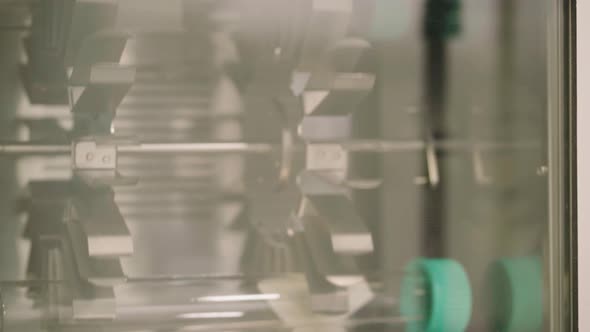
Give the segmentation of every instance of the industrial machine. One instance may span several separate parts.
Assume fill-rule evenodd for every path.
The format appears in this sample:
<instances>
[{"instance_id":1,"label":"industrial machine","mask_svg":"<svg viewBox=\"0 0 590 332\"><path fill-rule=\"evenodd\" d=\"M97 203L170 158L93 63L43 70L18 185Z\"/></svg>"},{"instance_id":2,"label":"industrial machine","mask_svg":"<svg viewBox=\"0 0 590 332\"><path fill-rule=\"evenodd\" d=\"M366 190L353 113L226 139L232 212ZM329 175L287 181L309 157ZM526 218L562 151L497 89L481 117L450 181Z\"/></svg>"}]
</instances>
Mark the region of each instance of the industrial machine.
<instances>
[{"instance_id":1,"label":"industrial machine","mask_svg":"<svg viewBox=\"0 0 590 332\"><path fill-rule=\"evenodd\" d=\"M542 0L0 0L0 331L266 331L553 332L577 330L575 119L575 2Z\"/></svg>"}]
</instances>

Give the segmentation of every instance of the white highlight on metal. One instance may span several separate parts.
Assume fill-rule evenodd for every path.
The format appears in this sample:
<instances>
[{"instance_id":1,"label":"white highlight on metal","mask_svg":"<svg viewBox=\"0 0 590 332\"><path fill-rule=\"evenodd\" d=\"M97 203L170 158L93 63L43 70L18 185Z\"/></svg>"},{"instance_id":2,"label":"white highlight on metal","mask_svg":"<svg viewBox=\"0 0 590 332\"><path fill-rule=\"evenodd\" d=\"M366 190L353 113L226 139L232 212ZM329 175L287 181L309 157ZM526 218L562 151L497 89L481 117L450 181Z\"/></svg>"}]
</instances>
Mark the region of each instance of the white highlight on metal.
<instances>
[{"instance_id":1,"label":"white highlight on metal","mask_svg":"<svg viewBox=\"0 0 590 332\"><path fill-rule=\"evenodd\" d=\"M195 300L198 302L240 302L263 301L268 301L277 300L281 298L280 294L276 293L266 293L262 294L249 294L231 295L209 296L200 297Z\"/></svg>"},{"instance_id":2,"label":"white highlight on metal","mask_svg":"<svg viewBox=\"0 0 590 332\"><path fill-rule=\"evenodd\" d=\"M331 240L334 251L341 253L358 254L364 254L368 252L372 252L374 248L371 234L359 232L360 233L344 234L334 234L331 236Z\"/></svg>"},{"instance_id":3,"label":"white highlight on metal","mask_svg":"<svg viewBox=\"0 0 590 332\"><path fill-rule=\"evenodd\" d=\"M578 208L577 212L578 256L578 313L578 331L590 331L590 316L584 313L590 312L590 285L588 281L590 277L590 241L588 241L590 234L590 172L587 172L590 168L590 133L590 62L590 39L588 35L590 31L590 1L577 1L577 67L577 190Z\"/></svg>"},{"instance_id":4,"label":"white highlight on metal","mask_svg":"<svg viewBox=\"0 0 590 332\"><path fill-rule=\"evenodd\" d=\"M211 153L215 154L238 153L266 153L281 149L280 144L268 143L222 142L165 143L145 143L133 145L119 145L115 141L111 144L116 147L117 152L130 153ZM343 140L341 141L330 141L308 142L306 144L325 144L338 145L344 150L350 152L376 152L380 153L397 152L407 152L423 150L429 146L428 142L417 140L403 140L397 141L375 140ZM496 150L525 150L542 148L537 142L522 141L518 142L478 142L455 140L447 140L443 141L436 141L431 143L434 149L458 151L471 151L476 147L479 151ZM38 144L27 142L14 142L12 143L0 143L0 154L28 155L41 154L70 154L72 149L70 145L46 144ZM300 145L293 145L294 148L299 149ZM108 145L108 142L104 142L100 145Z\"/></svg>"},{"instance_id":5,"label":"white highlight on metal","mask_svg":"<svg viewBox=\"0 0 590 332\"><path fill-rule=\"evenodd\" d=\"M184 143L144 144L124 146L119 146L117 151L125 153L180 153L184 152L201 153L234 153L249 152L258 153L272 152L273 146L269 144L261 144L232 142L228 142L226 143Z\"/></svg>"},{"instance_id":6,"label":"white highlight on metal","mask_svg":"<svg viewBox=\"0 0 590 332\"><path fill-rule=\"evenodd\" d=\"M186 313L178 315L177 318L184 319L205 319L226 318L239 318L244 316L244 312L237 312L239 311L234 312L230 311L231 312L198 312Z\"/></svg>"}]
</instances>

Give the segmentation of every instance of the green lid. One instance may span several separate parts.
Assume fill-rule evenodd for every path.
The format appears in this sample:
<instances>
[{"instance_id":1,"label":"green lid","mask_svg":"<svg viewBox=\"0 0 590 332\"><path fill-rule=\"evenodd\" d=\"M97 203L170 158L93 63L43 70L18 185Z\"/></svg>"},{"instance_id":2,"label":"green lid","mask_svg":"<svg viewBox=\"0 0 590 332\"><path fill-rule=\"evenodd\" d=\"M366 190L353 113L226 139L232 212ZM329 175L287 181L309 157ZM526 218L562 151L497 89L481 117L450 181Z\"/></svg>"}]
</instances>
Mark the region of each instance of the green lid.
<instances>
[{"instance_id":1,"label":"green lid","mask_svg":"<svg viewBox=\"0 0 590 332\"><path fill-rule=\"evenodd\" d=\"M397 0L375 0L374 12L370 35L370 39L375 40L389 40L394 39L408 30L411 25L410 20L415 13L410 2ZM460 0L427 0L425 3L424 30L427 38L451 38L457 36L461 31L461 4Z\"/></svg>"},{"instance_id":2,"label":"green lid","mask_svg":"<svg viewBox=\"0 0 590 332\"><path fill-rule=\"evenodd\" d=\"M424 21L424 31L427 38L442 38L446 39L457 36L461 31L461 9L462 5L460 0L427 0L425 6L426 7Z\"/></svg>"},{"instance_id":3,"label":"green lid","mask_svg":"<svg viewBox=\"0 0 590 332\"><path fill-rule=\"evenodd\" d=\"M535 332L541 330L543 322L543 288L542 271L540 259L536 257L525 257L499 260L492 265L489 275L489 280L492 304L491 311L491 321L496 331L503 332Z\"/></svg>"},{"instance_id":4,"label":"green lid","mask_svg":"<svg viewBox=\"0 0 590 332\"><path fill-rule=\"evenodd\" d=\"M464 332L470 320L472 299L470 283L463 267L455 261L447 259L419 259L409 264L407 274L402 282L400 301L400 310L403 316L409 319L407 326L407 332Z\"/></svg>"}]
</instances>

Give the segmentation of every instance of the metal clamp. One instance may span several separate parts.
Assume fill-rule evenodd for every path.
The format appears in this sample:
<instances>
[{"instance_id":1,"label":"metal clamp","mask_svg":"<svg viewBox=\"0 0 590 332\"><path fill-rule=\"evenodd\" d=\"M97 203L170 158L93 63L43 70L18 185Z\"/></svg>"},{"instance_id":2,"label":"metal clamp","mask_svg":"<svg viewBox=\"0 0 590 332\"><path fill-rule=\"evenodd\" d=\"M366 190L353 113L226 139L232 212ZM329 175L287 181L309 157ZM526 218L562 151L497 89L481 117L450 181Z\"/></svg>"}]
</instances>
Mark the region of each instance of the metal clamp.
<instances>
[{"instance_id":1,"label":"metal clamp","mask_svg":"<svg viewBox=\"0 0 590 332\"><path fill-rule=\"evenodd\" d=\"M137 145L135 141L129 138L124 137L106 136L104 137L94 137L84 138L72 144L72 167L75 173L85 182L92 186L111 185L131 185L137 183L137 178L122 177L117 171L118 150L120 146Z\"/></svg>"},{"instance_id":2,"label":"metal clamp","mask_svg":"<svg viewBox=\"0 0 590 332\"><path fill-rule=\"evenodd\" d=\"M439 168L438 159L436 155L436 147L433 140L429 139L427 142L425 149L426 159L427 172L428 182L432 188L437 187L440 182L440 175Z\"/></svg>"},{"instance_id":3,"label":"metal clamp","mask_svg":"<svg viewBox=\"0 0 590 332\"><path fill-rule=\"evenodd\" d=\"M113 144L100 145L96 141L88 140L84 140L73 143L73 147L72 151L73 155L72 161L74 170L114 170L117 166L117 146Z\"/></svg>"}]
</instances>

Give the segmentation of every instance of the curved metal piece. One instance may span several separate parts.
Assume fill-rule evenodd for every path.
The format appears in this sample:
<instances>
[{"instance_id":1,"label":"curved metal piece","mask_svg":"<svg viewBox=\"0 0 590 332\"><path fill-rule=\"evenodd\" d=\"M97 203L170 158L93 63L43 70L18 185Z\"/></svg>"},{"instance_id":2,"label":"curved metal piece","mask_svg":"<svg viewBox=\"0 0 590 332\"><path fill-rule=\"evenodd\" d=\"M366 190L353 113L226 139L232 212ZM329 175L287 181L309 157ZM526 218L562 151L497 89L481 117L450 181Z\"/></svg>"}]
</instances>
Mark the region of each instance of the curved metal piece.
<instances>
[{"instance_id":1,"label":"curved metal piece","mask_svg":"<svg viewBox=\"0 0 590 332\"><path fill-rule=\"evenodd\" d=\"M437 187L440 181L440 175L438 161L436 153L436 148L431 139L426 146L426 157L427 169L428 181L431 187Z\"/></svg>"}]
</instances>

